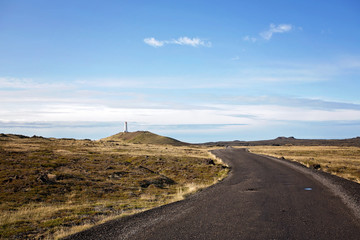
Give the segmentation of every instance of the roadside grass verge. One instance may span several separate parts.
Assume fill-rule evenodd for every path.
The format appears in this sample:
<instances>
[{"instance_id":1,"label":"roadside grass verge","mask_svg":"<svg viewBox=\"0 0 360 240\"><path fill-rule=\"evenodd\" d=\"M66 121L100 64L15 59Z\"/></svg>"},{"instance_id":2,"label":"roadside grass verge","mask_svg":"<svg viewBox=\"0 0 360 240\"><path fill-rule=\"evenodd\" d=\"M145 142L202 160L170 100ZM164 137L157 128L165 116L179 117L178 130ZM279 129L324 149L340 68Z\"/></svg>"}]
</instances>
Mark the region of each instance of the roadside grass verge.
<instances>
[{"instance_id":1,"label":"roadside grass verge","mask_svg":"<svg viewBox=\"0 0 360 240\"><path fill-rule=\"evenodd\" d=\"M248 150L254 153L267 155L279 158L283 157L289 160L298 162L308 167L318 169L358 183L360 183L360 147L349 147L327 146L248 146Z\"/></svg>"},{"instance_id":2,"label":"roadside grass verge","mask_svg":"<svg viewBox=\"0 0 360 240\"><path fill-rule=\"evenodd\" d=\"M132 144L114 141L99 141L64 139L49 139L38 137L25 137L0 135L0 239L58 239L109 220L136 213L183 199L188 194L202 188L212 185L227 175L228 169L210 155L207 148L196 146L181 146L141 144Z\"/></svg>"}]
</instances>

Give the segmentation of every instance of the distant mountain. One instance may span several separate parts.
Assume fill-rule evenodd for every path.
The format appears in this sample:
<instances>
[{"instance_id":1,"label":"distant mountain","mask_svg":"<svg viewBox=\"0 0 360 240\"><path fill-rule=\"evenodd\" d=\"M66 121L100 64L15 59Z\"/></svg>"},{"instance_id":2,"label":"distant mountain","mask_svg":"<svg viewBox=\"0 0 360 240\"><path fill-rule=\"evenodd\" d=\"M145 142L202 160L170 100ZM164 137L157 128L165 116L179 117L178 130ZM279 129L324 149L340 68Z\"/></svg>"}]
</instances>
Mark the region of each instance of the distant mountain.
<instances>
[{"instance_id":1,"label":"distant mountain","mask_svg":"<svg viewBox=\"0 0 360 240\"><path fill-rule=\"evenodd\" d=\"M298 146L302 145L309 146L355 146L360 147L360 137L353 138L347 139L297 139L293 137L278 137L278 138L270 140L248 141L237 141L239 140L232 141L228 141L212 142L204 143L204 145L229 146L252 146L269 145L276 146L291 145Z\"/></svg>"},{"instance_id":2,"label":"distant mountain","mask_svg":"<svg viewBox=\"0 0 360 240\"><path fill-rule=\"evenodd\" d=\"M148 131L138 131L136 132L121 132L112 136L101 139L101 140L108 141L122 141L128 143L149 144L166 145L181 146L188 145L188 144L172 138L162 136L152 133Z\"/></svg>"}]
</instances>

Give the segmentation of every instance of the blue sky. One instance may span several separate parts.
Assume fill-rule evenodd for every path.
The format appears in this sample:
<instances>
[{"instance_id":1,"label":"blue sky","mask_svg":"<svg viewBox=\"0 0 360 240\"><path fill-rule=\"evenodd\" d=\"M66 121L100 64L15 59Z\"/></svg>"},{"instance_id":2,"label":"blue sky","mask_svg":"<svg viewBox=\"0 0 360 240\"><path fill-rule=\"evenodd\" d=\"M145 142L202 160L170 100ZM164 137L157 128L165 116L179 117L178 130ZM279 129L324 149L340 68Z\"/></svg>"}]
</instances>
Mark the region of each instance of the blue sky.
<instances>
[{"instance_id":1,"label":"blue sky","mask_svg":"<svg viewBox=\"0 0 360 240\"><path fill-rule=\"evenodd\" d=\"M294 136L298 138L348 138L360 135L360 30L360 2L354 0L298 1L91 1L70 1L0 0L0 132L51 137L66 137L98 139L122 131L122 121L128 121L130 131L145 130L191 142L201 142L221 140L249 140L274 138L278 136Z\"/></svg>"}]
</instances>

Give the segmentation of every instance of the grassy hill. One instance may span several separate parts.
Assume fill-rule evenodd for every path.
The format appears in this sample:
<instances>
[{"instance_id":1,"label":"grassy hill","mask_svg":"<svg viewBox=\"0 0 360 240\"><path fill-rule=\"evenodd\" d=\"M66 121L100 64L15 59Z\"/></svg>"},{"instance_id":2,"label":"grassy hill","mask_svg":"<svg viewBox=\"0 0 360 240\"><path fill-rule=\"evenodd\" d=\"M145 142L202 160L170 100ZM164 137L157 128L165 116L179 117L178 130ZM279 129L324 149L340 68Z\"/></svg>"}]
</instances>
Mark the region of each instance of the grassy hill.
<instances>
[{"instance_id":1,"label":"grassy hill","mask_svg":"<svg viewBox=\"0 0 360 240\"><path fill-rule=\"evenodd\" d=\"M180 146L184 146L189 144L177 140L172 138L162 136L146 131L138 131L136 132L121 132L119 133L106 138L101 139L101 140L106 141L121 141L126 143L147 144L165 145Z\"/></svg>"}]
</instances>

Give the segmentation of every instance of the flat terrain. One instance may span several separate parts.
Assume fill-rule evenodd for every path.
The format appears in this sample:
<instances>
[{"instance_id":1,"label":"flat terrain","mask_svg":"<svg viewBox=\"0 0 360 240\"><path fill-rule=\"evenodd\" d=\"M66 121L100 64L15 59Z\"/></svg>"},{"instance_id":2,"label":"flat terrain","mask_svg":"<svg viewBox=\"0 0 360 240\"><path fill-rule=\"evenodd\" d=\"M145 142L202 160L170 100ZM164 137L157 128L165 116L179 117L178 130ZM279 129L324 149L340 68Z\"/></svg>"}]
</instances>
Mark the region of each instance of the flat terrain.
<instances>
[{"instance_id":1,"label":"flat terrain","mask_svg":"<svg viewBox=\"0 0 360 240\"><path fill-rule=\"evenodd\" d=\"M292 137L278 137L275 139L268 140L248 141L239 141L237 140L233 141L229 141L211 142L203 144L205 145L230 146L283 146L287 145L298 146L329 146L348 147L352 146L353 147L360 147L360 137L345 139L299 139Z\"/></svg>"},{"instance_id":2,"label":"flat terrain","mask_svg":"<svg viewBox=\"0 0 360 240\"><path fill-rule=\"evenodd\" d=\"M305 166L327 172L355 182L360 183L360 147L328 146L248 146L247 148L254 153L267 155L279 158L283 158L301 163Z\"/></svg>"},{"instance_id":3,"label":"flat terrain","mask_svg":"<svg viewBox=\"0 0 360 240\"><path fill-rule=\"evenodd\" d=\"M231 175L223 181L184 200L132 216L108 222L72 236L68 239L214 239L359 239L360 227L359 219L360 215L360 185L356 183L314 170L287 161L260 156L249 153L242 149L231 149L217 150L213 152L232 167Z\"/></svg>"},{"instance_id":4,"label":"flat terrain","mask_svg":"<svg viewBox=\"0 0 360 240\"><path fill-rule=\"evenodd\" d=\"M210 156L205 148L193 146L183 146L159 145L164 142L173 141L154 134L136 134L136 141L149 141L148 136L159 140L158 145L147 144L139 144L129 143L115 139L100 141L65 139L51 139L47 138L0 134L0 239L10 239L58 238L95 225L108 220L142 211L182 199L188 193L213 184L226 175L227 169Z\"/></svg>"}]
</instances>

